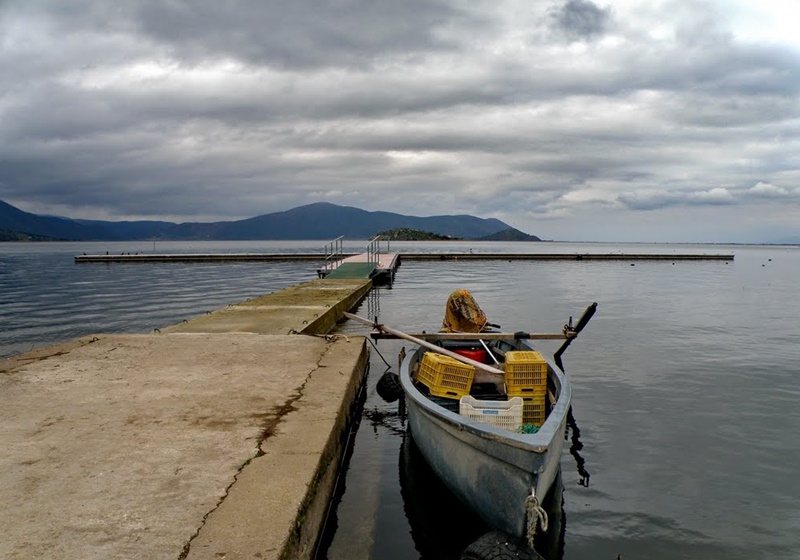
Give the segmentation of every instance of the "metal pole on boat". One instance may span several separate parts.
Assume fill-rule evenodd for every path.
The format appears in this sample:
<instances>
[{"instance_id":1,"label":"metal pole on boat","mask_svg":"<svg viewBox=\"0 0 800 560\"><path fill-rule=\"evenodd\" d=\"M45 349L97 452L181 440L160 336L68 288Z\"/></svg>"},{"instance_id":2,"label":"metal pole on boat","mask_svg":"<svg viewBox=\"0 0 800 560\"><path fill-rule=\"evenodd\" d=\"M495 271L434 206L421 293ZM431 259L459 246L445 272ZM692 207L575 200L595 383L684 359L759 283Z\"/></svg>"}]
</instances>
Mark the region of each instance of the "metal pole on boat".
<instances>
[{"instance_id":1,"label":"metal pole on boat","mask_svg":"<svg viewBox=\"0 0 800 560\"><path fill-rule=\"evenodd\" d=\"M490 357L495 364L496 365L500 365L500 363L494 355L494 354L489 348L483 339L479 339L479 341Z\"/></svg>"}]
</instances>

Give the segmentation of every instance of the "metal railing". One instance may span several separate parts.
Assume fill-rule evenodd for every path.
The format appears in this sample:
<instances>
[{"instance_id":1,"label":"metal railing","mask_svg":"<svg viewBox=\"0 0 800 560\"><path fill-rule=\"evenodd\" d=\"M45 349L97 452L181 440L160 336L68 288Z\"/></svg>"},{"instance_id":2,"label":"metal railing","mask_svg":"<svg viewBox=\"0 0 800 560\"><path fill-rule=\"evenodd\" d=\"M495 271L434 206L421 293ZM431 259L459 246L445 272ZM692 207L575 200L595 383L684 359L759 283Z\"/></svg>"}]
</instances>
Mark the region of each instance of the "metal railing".
<instances>
[{"instance_id":1,"label":"metal railing","mask_svg":"<svg viewBox=\"0 0 800 560\"><path fill-rule=\"evenodd\" d=\"M324 275L326 275L335 269L343 259L343 240L344 236L341 236L323 246L325 258L322 270Z\"/></svg>"},{"instance_id":2,"label":"metal railing","mask_svg":"<svg viewBox=\"0 0 800 560\"><path fill-rule=\"evenodd\" d=\"M380 261L379 257L380 253L380 236L376 236L369 241L367 247L367 261L371 263L379 263Z\"/></svg>"}]
</instances>

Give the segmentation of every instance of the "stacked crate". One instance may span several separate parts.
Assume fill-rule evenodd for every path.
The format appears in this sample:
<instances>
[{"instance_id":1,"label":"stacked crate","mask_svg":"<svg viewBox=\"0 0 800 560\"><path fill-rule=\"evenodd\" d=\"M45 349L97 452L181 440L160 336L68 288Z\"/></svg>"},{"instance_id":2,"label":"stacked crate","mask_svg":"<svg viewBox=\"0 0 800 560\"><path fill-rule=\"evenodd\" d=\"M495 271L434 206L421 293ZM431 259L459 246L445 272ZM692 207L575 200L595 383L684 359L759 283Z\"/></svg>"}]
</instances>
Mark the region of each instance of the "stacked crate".
<instances>
[{"instance_id":1,"label":"stacked crate","mask_svg":"<svg viewBox=\"0 0 800 560\"><path fill-rule=\"evenodd\" d=\"M416 375L416 381L428 387L430 394L439 397L458 400L464 396L469 395L474 375L474 367L465 364L453 358L432 352L425 352Z\"/></svg>"},{"instance_id":2,"label":"stacked crate","mask_svg":"<svg viewBox=\"0 0 800 560\"><path fill-rule=\"evenodd\" d=\"M523 424L528 424L540 426L544 423L546 412L545 405L547 389L547 381L548 371L547 362L540 352L534 351L513 351L507 353L505 359L505 379L506 391L509 397L523 397Z\"/></svg>"}]
</instances>

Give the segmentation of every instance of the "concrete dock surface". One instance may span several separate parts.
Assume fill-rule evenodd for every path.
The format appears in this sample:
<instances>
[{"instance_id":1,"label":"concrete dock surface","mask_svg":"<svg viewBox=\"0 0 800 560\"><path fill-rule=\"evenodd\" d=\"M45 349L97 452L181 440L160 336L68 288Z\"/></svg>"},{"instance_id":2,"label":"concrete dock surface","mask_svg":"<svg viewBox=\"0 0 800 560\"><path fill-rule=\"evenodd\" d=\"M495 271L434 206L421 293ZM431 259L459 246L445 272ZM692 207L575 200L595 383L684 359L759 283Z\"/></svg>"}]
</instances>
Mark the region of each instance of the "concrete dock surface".
<instances>
[{"instance_id":1,"label":"concrete dock surface","mask_svg":"<svg viewBox=\"0 0 800 560\"><path fill-rule=\"evenodd\" d=\"M314 334L326 334L342 317L342 312L347 311L364 298L373 285L368 279L318 279L287 288L277 292L225 307L221 309L163 329L164 333L245 332L268 334L287 334L291 333Z\"/></svg>"},{"instance_id":2,"label":"concrete dock surface","mask_svg":"<svg viewBox=\"0 0 800 560\"><path fill-rule=\"evenodd\" d=\"M96 335L22 354L0 362L0 501L0 558L5 560L50 559L249 559L308 558L312 554L336 476L346 426L365 370L368 354L364 337L330 337L250 332L237 319L231 332L214 332L213 314L201 318L209 332L165 332L150 334ZM264 309L274 330L298 332L310 323L301 308L294 318L280 321ZM332 286L320 279L318 295ZM222 322L237 314L218 314Z\"/></svg>"}]
</instances>

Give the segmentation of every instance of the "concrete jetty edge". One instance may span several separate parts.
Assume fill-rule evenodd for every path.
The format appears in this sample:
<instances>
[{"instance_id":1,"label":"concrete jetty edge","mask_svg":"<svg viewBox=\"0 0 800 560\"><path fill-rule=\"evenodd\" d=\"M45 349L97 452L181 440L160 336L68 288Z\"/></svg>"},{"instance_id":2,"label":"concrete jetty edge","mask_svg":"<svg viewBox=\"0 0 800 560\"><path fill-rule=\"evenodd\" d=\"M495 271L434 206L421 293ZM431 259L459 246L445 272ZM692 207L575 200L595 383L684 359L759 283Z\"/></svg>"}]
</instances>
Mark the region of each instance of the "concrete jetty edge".
<instances>
[{"instance_id":1,"label":"concrete jetty edge","mask_svg":"<svg viewBox=\"0 0 800 560\"><path fill-rule=\"evenodd\" d=\"M330 331L342 317L342 313L357 306L369 292L373 283L367 279L317 279L286 288L277 292L234 304L204 315L198 316L159 330L163 333L244 332L266 334L324 334Z\"/></svg>"},{"instance_id":2,"label":"concrete jetty edge","mask_svg":"<svg viewBox=\"0 0 800 560\"><path fill-rule=\"evenodd\" d=\"M5 527L0 546L0 557L12 560L43 558L165 559L174 560L261 558L274 560L312 557L335 484L346 437L358 404L356 397L365 377L369 351L363 336L324 335L348 309L355 308L371 287L370 281L315 280L147 334L93 335L0 360L0 443L6 452L0 457L0 526Z\"/></svg>"}]
</instances>

